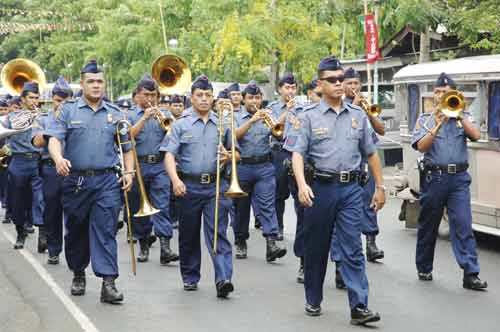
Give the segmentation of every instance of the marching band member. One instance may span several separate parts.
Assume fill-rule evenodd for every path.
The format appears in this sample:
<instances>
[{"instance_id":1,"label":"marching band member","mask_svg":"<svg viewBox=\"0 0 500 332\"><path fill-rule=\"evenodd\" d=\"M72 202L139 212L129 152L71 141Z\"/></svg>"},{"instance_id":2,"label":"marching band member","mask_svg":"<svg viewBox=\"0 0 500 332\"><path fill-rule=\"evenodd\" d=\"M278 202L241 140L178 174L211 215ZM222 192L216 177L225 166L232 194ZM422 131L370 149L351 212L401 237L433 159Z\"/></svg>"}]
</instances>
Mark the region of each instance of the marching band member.
<instances>
[{"instance_id":1,"label":"marching band member","mask_svg":"<svg viewBox=\"0 0 500 332\"><path fill-rule=\"evenodd\" d=\"M311 104L318 103L320 102L321 98L321 93L320 88L317 83L317 79L314 79L307 85L306 92L307 95L309 100L310 100Z\"/></svg>"},{"instance_id":2,"label":"marching band member","mask_svg":"<svg viewBox=\"0 0 500 332\"><path fill-rule=\"evenodd\" d=\"M175 117L173 118L178 119L182 116L184 109L184 102L182 97L176 94L175 94L170 97L170 113Z\"/></svg>"},{"instance_id":3,"label":"marching band member","mask_svg":"<svg viewBox=\"0 0 500 332\"><path fill-rule=\"evenodd\" d=\"M39 171L40 149L34 147L31 143L32 128L21 133L10 137L8 139L12 154L12 158L8 170L9 204L12 210L12 216L16 226L17 238L13 249L23 249L26 236L26 226L31 223L39 227L38 248L39 253L46 251L46 236L43 226L43 204L42 181ZM23 112L31 112L32 116L36 117L37 108L39 96L39 87L37 82L26 82L22 90L20 99L21 109L10 113L7 118L7 128L12 128L12 123Z\"/></svg>"},{"instance_id":4,"label":"marching band member","mask_svg":"<svg viewBox=\"0 0 500 332\"><path fill-rule=\"evenodd\" d=\"M75 296L84 295L86 286L85 270L91 260L94 275L103 279L100 302L115 304L123 301L123 294L116 289L115 280L119 274L118 270L116 232L119 212L122 205L120 186L121 181L122 189L129 191L133 182L134 159L129 146L123 146L125 169L122 177L118 179L116 167L119 163L116 145L116 124L123 116L117 107L103 100L105 85L104 74L93 59L82 68L80 85L82 89L82 96L66 103L61 106L59 117L44 134L49 140L49 151L55 163L58 174L65 177L63 181L63 209L65 217L65 255L69 269L73 272L74 276L70 293ZM62 149L63 142L65 144L64 155Z\"/></svg>"},{"instance_id":5,"label":"marching band member","mask_svg":"<svg viewBox=\"0 0 500 332\"><path fill-rule=\"evenodd\" d=\"M63 231L62 187L62 177L58 175L53 161L50 156L44 136L44 133L52 123L58 119L61 105L72 96L72 91L67 82L61 75L52 89L52 99L53 109L43 115L35 122L32 132L32 142L35 147L39 148L43 148L41 159L41 176L43 180L43 193L45 205L44 214L44 225L47 235L47 243L49 256L46 263L54 265L59 264L59 255L62 251Z\"/></svg>"},{"instance_id":6,"label":"marching band member","mask_svg":"<svg viewBox=\"0 0 500 332\"><path fill-rule=\"evenodd\" d=\"M434 252L440 223L446 205L450 229L450 238L457 263L463 270L463 287L469 289L480 290L487 288L487 282L482 280L478 276L480 271L475 240L472 228L472 219L470 189L471 177L467 171L468 163L467 138L476 142L480 137L480 131L471 120L471 114L466 112L456 118L449 118L438 107L441 97L447 92L455 88L455 83L447 74L442 73L437 80L434 89L434 104L435 112L421 114L418 120L413 134L412 147L420 152L424 153L423 167L421 180L420 213L418 220L418 227L416 251L416 265L419 279L425 281L432 280Z\"/></svg>"},{"instance_id":7,"label":"marching band member","mask_svg":"<svg viewBox=\"0 0 500 332\"><path fill-rule=\"evenodd\" d=\"M241 159L238 168L239 179L243 190L250 195L246 197L235 199L235 219L233 223L233 228L235 236L236 258L243 259L247 257L247 246L246 241L249 237L250 206L252 205L254 211L258 211L259 218L263 231L263 235L266 239L266 262L271 262L286 255L287 250L276 243L279 232L276 210L274 205L276 184L274 175L275 171L272 162L271 150L269 144L271 129L263 123L263 113L267 110L261 110L263 93L253 80L246 87L243 92L243 98L244 106L241 110L238 117L236 135L240 147Z\"/></svg>"},{"instance_id":8,"label":"marching band member","mask_svg":"<svg viewBox=\"0 0 500 332\"><path fill-rule=\"evenodd\" d=\"M149 259L150 236L152 229L160 241L160 262L162 266L179 259L178 255L172 251L170 241L173 235L173 231L170 219L169 207L170 197L170 181L162 163L163 157L159 150L166 133L165 129L161 127L157 118L161 111L164 117L171 117L170 113L162 111L156 106L159 96L158 85L149 75L145 75L139 82L136 88L136 95L137 103L129 113L129 119L132 125L131 134L135 137L137 154L146 191L151 202L160 212L147 217L133 217L134 236L139 240L140 252L137 258L138 262L145 262ZM130 211L132 215L139 210L141 198L136 180L129 195L130 201Z\"/></svg>"},{"instance_id":9,"label":"marching band member","mask_svg":"<svg viewBox=\"0 0 500 332\"><path fill-rule=\"evenodd\" d=\"M380 315L368 309L368 281L366 277L360 232L362 209L362 189L359 183L361 160L365 155L374 176L377 189L372 202L377 210L382 208L385 202L385 197L381 167L366 114L360 108L342 102L344 73L339 60L332 55L321 60L318 69L318 82L323 95L319 104L315 104L305 109L296 123L301 129L298 135L288 135L285 148L292 153L293 170L297 181L299 199L306 207L304 214L304 243L305 247L304 264L304 281L306 301L305 311L307 315L316 316L321 314L321 304L323 297L323 284L328 261L332 232L335 226L342 255L342 273L348 289L351 312L351 323L357 325L380 320ZM312 177L308 174L308 184L304 173L304 160L310 161L314 167Z\"/></svg>"},{"instance_id":10,"label":"marching band member","mask_svg":"<svg viewBox=\"0 0 500 332\"><path fill-rule=\"evenodd\" d=\"M235 112L239 112L241 108L242 104L243 96L242 98L242 93L240 89L239 83L233 83L226 88L228 95L232 105Z\"/></svg>"},{"instance_id":11,"label":"marching band member","mask_svg":"<svg viewBox=\"0 0 500 332\"><path fill-rule=\"evenodd\" d=\"M201 258L200 231L202 223L205 240L214 268L217 297L224 298L235 289L231 281L233 268L231 246L226 234L228 223L228 212L232 202L221 194L218 223L218 251L214 252L212 245L214 241L214 226L216 163L218 145L219 129L224 131L224 146L229 149L230 141L229 128L219 128L217 116L211 110L213 103L213 87L206 76L199 76L192 85L191 92L192 112L174 123L170 132L160 150L166 152L165 159L165 166L171 179L174 192L180 199L181 212L179 226L179 242L180 268L185 291L193 291L197 289L200 278ZM228 153L222 152L221 162L225 163L232 160ZM227 184L222 178L221 193L226 190Z\"/></svg>"}]
</instances>

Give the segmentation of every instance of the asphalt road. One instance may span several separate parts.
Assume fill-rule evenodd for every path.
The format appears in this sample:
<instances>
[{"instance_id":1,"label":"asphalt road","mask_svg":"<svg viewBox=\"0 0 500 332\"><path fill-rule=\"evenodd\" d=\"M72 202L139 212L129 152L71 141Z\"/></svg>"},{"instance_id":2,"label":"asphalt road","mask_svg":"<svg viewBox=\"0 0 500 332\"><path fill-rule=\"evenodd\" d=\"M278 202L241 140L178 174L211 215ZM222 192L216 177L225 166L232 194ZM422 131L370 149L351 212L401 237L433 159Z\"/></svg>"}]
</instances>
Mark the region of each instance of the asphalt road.
<instances>
[{"instance_id":1,"label":"asphalt road","mask_svg":"<svg viewBox=\"0 0 500 332\"><path fill-rule=\"evenodd\" d=\"M87 294L82 297L70 297L69 292L72 275L63 261L58 267L46 265L47 255L35 253L36 236L31 235L27 242L26 255L32 257L39 267L38 272L21 252L13 250L7 237L14 238L14 226L0 225L0 332L45 331L83 331L82 326L100 331L173 331L180 332L215 331L219 332L274 331L342 331L360 329L349 324L349 312L346 292L334 289L332 267L328 272L322 316L315 318L306 316L303 311L304 301L304 288L295 281L298 262L292 252L295 217L290 200L286 212L286 245L290 252L284 259L274 264L265 263L265 243L258 230L252 230L248 260L234 260L234 279L235 291L228 300L216 299L213 281L213 272L206 250L203 255L202 278L198 292L183 292L178 264L163 268L159 263L159 244L154 244L149 263L138 263L137 277L131 273L130 259L124 231L119 234L119 259L121 275L117 282L117 287L125 293L125 303L119 306L104 305L99 302L100 280L93 276L90 267L87 271ZM440 240L437 247L433 282L417 281L414 263L416 232L407 229L397 219L399 202L391 199L379 216L381 231L378 241L387 256L380 264L367 263L367 270L370 286L370 307L380 312L383 319L374 328L385 331L496 331L500 322L500 293L498 285L500 278L500 239L482 235L478 236L479 255L482 270L481 277L489 281L489 289L485 292L466 291L461 287L462 274L455 262L449 242L445 239ZM57 287L69 301L63 302L58 294ZM56 282L49 288L46 278ZM42 277L39 269L49 271Z\"/></svg>"}]
</instances>

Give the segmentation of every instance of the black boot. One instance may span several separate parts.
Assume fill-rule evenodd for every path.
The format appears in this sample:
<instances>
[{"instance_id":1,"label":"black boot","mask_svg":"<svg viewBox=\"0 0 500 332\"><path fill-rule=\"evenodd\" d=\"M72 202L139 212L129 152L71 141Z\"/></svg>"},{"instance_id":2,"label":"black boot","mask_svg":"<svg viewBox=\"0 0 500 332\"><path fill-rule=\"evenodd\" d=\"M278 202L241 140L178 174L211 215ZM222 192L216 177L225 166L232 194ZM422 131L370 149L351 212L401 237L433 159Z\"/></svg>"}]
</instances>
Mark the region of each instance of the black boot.
<instances>
[{"instance_id":1,"label":"black boot","mask_svg":"<svg viewBox=\"0 0 500 332\"><path fill-rule=\"evenodd\" d=\"M13 248L17 250L18 249L23 249L24 247L25 242L26 238L26 234L25 234L24 230L20 232L19 231L16 240L16 241Z\"/></svg>"},{"instance_id":2,"label":"black boot","mask_svg":"<svg viewBox=\"0 0 500 332\"><path fill-rule=\"evenodd\" d=\"M148 239L140 239L139 241L140 247L140 251L138 256L137 257L137 261L140 262L147 262L149 257L149 243Z\"/></svg>"},{"instance_id":3,"label":"black boot","mask_svg":"<svg viewBox=\"0 0 500 332\"><path fill-rule=\"evenodd\" d=\"M285 256L287 252L286 248L280 246L276 243L276 239L274 238L270 237L266 238L266 258L267 262L272 262L276 260L278 258Z\"/></svg>"},{"instance_id":4,"label":"black boot","mask_svg":"<svg viewBox=\"0 0 500 332\"><path fill-rule=\"evenodd\" d=\"M47 233L44 227L43 226L39 226L38 229L38 242L37 249L38 253L44 253L48 248L47 237Z\"/></svg>"},{"instance_id":5,"label":"black boot","mask_svg":"<svg viewBox=\"0 0 500 332\"><path fill-rule=\"evenodd\" d=\"M74 275L71 288L71 295L76 296L81 296L85 294L86 282L85 274L84 270L79 272L74 272Z\"/></svg>"},{"instance_id":6,"label":"black boot","mask_svg":"<svg viewBox=\"0 0 500 332\"><path fill-rule=\"evenodd\" d=\"M247 245L245 240L236 240L235 243L236 248L236 252L235 255L236 259L246 259L247 257Z\"/></svg>"},{"instance_id":7,"label":"black boot","mask_svg":"<svg viewBox=\"0 0 500 332\"><path fill-rule=\"evenodd\" d=\"M280 228L278 232L278 234L276 238L277 241L283 241L284 239L284 232L283 228Z\"/></svg>"},{"instance_id":8,"label":"black boot","mask_svg":"<svg viewBox=\"0 0 500 332\"><path fill-rule=\"evenodd\" d=\"M376 244L376 235L366 235L366 252L367 260L371 262L375 262L376 260L384 258L384 251L378 248Z\"/></svg>"},{"instance_id":9,"label":"black boot","mask_svg":"<svg viewBox=\"0 0 500 332\"><path fill-rule=\"evenodd\" d=\"M101 291L101 299L100 297L101 302L105 303L116 304L123 301L124 297L122 293L121 293L116 289L115 282L115 278L113 277L105 277L103 280Z\"/></svg>"},{"instance_id":10,"label":"black boot","mask_svg":"<svg viewBox=\"0 0 500 332\"><path fill-rule=\"evenodd\" d=\"M161 265L166 265L170 263L171 262L178 261L179 259L179 255L172 251L170 245L170 239L166 237L160 237L160 261Z\"/></svg>"},{"instance_id":11,"label":"black boot","mask_svg":"<svg viewBox=\"0 0 500 332\"><path fill-rule=\"evenodd\" d=\"M335 271L335 285L337 289L345 289L347 288L341 274L340 267L341 263L340 262L336 262Z\"/></svg>"},{"instance_id":12,"label":"black boot","mask_svg":"<svg viewBox=\"0 0 500 332\"><path fill-rule=\"evenodd\" d=\"M363 308L357 307L351 310L351 324L356 325L364 325L371 322L375 322L380 320L381 319L379 313L375 312L372 311L367 308Z\"/></svg>"},{"instance_id":13,"label":"black boot","mask_svg":"<svg viewBox=\"0 0 500 332\"><path fill-rule=\"evenodd\" d=\"M34 227L32 226L34 225L26 225L25 228L26 233L29 234L33 234L35 231Z\"/></svg>"},{"instance_id":14,"label":"black boot","mask_svg":"<svg viewBox=\"0 0 500 332\"><path fill-rule=\"evenodd\" d=\"M304 282L304 259L302 256L300 259L300 266L297 275L297 282L301 284L305 283Z\"/></svg>"},{"instance_id":15,"label":"black boot","mask_svg":"<svg viewBox=\"0 0 500 332\"><path fill-rule=\"evenodd\" d=\"M149 242L149 247L150 249L155 242L156 242L157 238L155 235L150 235L148 240Z\"/></svg>"},{"instance_id":16,"label":"black boot","mask_svg":"<svg viewBox=\"0 0 500 332\"><path fill-rule=\"evenodd\" d=\"M480 279L477 274L474 274L470 275L464 275L463 284L463 288L467 289L476 290L483 290L487 288L488 287L487 282Z\"/></svg>"},{"instance_id":17,"label":"black boot","mask_svg":"<svg viewBox=\"0 0 500 332\"><path fill-rule=\"evenodd\" d=\"M9 216L5 216L2 222L4 224L9 224L13 221L12 220Z\"/></svg>"},{"instance_id":18,"label":"black boot","mask_svg":"<svg viewBox=\"0 0 500 332\"><path fill-rule=\"evenodd\" d=\"M254 228L256 229L260 229L261 227L261 222L257 219L259 218L255 217L254 224Z\"/></svg>"},{"instance_id":19,"label":"black boot","mask_svg":"<svg viewBox=\"0 0 500 332\"><path fill-rule=\"evenodd\" d=\"M228 280L224 280L219 282L216 284L217 297L220 298L227 298L228 294L234 291L234 287L232 283Z\"/></svg>"}]
</instances>

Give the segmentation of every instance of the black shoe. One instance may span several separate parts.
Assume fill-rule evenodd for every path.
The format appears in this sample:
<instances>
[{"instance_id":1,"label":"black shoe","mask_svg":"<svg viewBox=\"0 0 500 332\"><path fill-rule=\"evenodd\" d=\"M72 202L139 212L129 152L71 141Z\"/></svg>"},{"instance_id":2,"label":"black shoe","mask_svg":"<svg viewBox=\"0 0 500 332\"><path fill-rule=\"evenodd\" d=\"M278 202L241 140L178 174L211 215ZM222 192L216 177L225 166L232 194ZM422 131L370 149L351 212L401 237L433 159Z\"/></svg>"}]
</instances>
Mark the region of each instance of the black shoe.
<instances>
[{"instance_id":1,"label":"black shoe","mask_svg":"<svg viewBox=\"0 0 500 332\"><path fill-rule=\"evenodd\" d=\"M475 275L470 275L464 276L463 283L463 288L467 289L476 290L483 290L487 288L488 286L487 282L482 280L477 275L473 274Z\"/></svg>"},{"instance_id":2,"label":"black shoe","mask_svg":"<svg viewBox=\"0 0 500 332\"><path fill-rule=\"evenodd\" d=\"M140 239L139 241L140 247L140 251L138 256L137 257L137 261L140 262L147 262L149 257L149 243L148 239Z\"/></svg>"},{"instance_id":3,"label":"black shoe","mask_svg":"<svg viewBox=\"0 0 500 332\"><path fill-rule=\"evenodd\" d=\"M121 293L116 289L115 282L115 278L111 277L105 277L103 280L101 291L101 296L100 301L104 303L117 304L123 301L124 297L122 293Z\"/></svg>"},{"instance_id":4,"label":"black shoe","mask_svg":"<svg viewBox=\"0 0 500 332\"><path fill-rule=\"evenodd\" d=\"M125 224L126 223L122 220L120 220L119 222L118 220L117 227L117 232L123 228Z\"/></svg>"},{"instance_id":5,"label":"black shoe","mask_svg":"<svg viewBox=\"0 0 500 332\"><path fill-rule=\"evenodd\" d=\"M278 258L285 256L287 252L286 248L282 247L277 244L275 239L269 238L267 238L266 241L267 242L266 249L266 258L267 262L272 262L276 260Z\"/></svg>"},{"instance_id":6,"label":"black shoe","mask_svg":"<svg viewBox=\"0 0 500 332\"><path fill-rule=\"evenodd\" d=\"M357 307L351 310L351 322L349 322L353 325L362 325L373 322L379 321L381 318L379 314L380 313L374 312L372 311L367 308L361 308Z\"/></svg>"},{"instance_id":7,"label":"black shoe","mask_svg":"<svg viewBox=\"0 0 500 332\"><path fill-rule=\"evenodd\" d=\"M228 294L234 291L234 287L232 283L228 280L224 280L222 281L221 281L216 284L217 296L219 298L227 298Z\"/></svg>"},{"instance_id":8,"label":"black shoe","mask_svg":"<svg viewBox=\"0 0 500 332\"><path fill-rule=\"evenodd\" d=\"M47 238L47 234L43 226L39 226L38 242L37 249L38 253L44 253L48 248Z\"/></svg>"},{"instance_id":9,"label":"black shoe","mask_svg":"<svg viewBox=\"0 0 500 332\"><path fill-rule=\"evenodd\" d=\"M163 265L167 265L171 262L178 261L179 259L179 255L171 250L170 245L170 239L165 237L160 237L160 264Z\"/></svg>"},{"instance_id":10,"label":"black shoe","mask_svg":"<svg viewBox=\"0 0 500 332\"><path fill-rule=\"evenodd\" d=\"M277 237L276 235L276 240L279 241L283 241L284 239L284 234L283 229L280 229L278 232Z\"/></svg>"},{"instance_id":11,"label":"black shoe","mask_svg":"<svg viewBox=\"0 0 500 332\"><path fill-rule=\"evenodd\" d=\"M432 281L433 279L432 271L428 273L418 272L418 279L422 281Z\"/></svg>"},{"instance_id":12,"label":"black shoe","mask_svg":"<svg viewBox=\"0 0 500 332\"><path fill-rule=\"evenodd\" d=\"M297 273L297 279L296 277L297 283L302 284L304 284L304 268L302 264L299 268L298 272Z\"/></svg>"},{"instance_id":13,"label":"black shoe","mask_svg":"<svg viewBox=\"0 0 500 332\"><path fill-rule=\"evenodd\" d=\"M71 288L71 295L76 296L81 296L85 294L86 283L85 272L75 272L74 275Z\"/></svg>"},{"instance_id":14,"label":"black shoe","mask_svg":"<svg viewBox=\"0 0 500 332\"><path fill-rule=\"evenodd\" d=\"M2 222L4 224L8 224L12 223L12 219L9 217L5 217Z\"/></svg>"},{"instance_id":15,"label":"black shoe","mask_svg":"<svg viewBox=\"0 0 500 332\"><path fill-rule=\"evenodd\" d=\"M59 257L58 255L50 256L50 254L47 260L47 264L54 265L58 265L59 263Z\"/></svg>"},{"instance_id":16,"label":"black shoe","mask_svg":"<svg viewBox=\"0 0 500 332\"><path fill-rule=\"evenodd\" d=\"M30 226L26 226L25 229L26 233L31 234L32 234L36 231L35 230L33 225L28 225Z\"/></svg>"},{"instance_id":17,"label":"black shoe","mask_svg":"<svg viewBox=\"0 0 500 332\"><path fill-rule=\"evenodd\" d=\"M237 240L238 241L235 241L236 251L235 255L236 259L246 259L247 257L247 245L245 240Z\"/></svg>"},{"instance_id":18,"label":"black shoe","mask_svg":"<svg viewBox=\"0 0 500 332\"><path fill-rule=\"evenodd\" d=\"M341 289L343 290L347 288L340 271L340 263L336 263L335 274L335 286L337 289Z\"/></svg>"},{"instance_id":19,"label":"black shoe","mask_svg":"<svg viewBox=\"0 0 500 332\"><path fill-rule=\"evenodd\" d=\"M305 311L306 315L314 317L316 316L320 316L321 314L321 308L318 304L318 306L314 306L309 304L306 304L305 307Z\"/></svg>"},{"instance_id":20,"label":"black shoe","mask_svg":"<svg viewBox=\"0 0 500 332\"><path fill-rule=\"evenodd\" d=\"M19 249L23 249L25 244L26 236L25 234L18 234L16 240L15 244L14 244L13 248L17 250Z\"/></svg>"},{"instance_id":21,"label":"black shoe","mask_svg":"<svg viewBox=\"0 0 500 332\"><path fill-rule=\"evenodd\" d=\"M149 242L149 247L150 249L155 242L156 242L157 238L155 235L150 235L148 240Z\"/></svg>"},{"instance_id":22,"label":"black shoe","mask_svg":"<svg viewBox=\"0 0 500 332\"><path fill-rule=\"evenodd\" d=\"M256 217L254 223L254 228L256 229L260 229L261 227L261 223Z\"/></svg>"},{"instance_id":23,"label":"black shoe","mask_svg":"<svg viewBox=\"0 0 500 332\"><path fill-rule=\"evenodd\" d=\"M367 261L371 262L375 262L376 260L384 258L384 251L378 248L376 244L376 235L366 235L366 251Z\"/></svg>"},{"instance_id":24,"label":"black shoe","mask_svg":"<svg viewBox=\"0 0 500 332\"><path fill-rule=\"evenodd\" d=\"M183 288L186 291L196 291L198 290L198 286L197 283L184 283Z\"/></svg>"}]
</instances>

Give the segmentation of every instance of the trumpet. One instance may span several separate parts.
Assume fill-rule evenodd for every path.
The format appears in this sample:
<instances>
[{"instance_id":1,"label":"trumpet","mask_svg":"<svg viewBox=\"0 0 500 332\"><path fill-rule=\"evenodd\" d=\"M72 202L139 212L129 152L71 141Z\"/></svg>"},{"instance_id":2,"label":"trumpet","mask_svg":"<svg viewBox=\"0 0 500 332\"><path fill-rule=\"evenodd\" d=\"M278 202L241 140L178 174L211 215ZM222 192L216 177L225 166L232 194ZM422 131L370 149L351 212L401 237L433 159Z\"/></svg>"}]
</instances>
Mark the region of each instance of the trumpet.
<instances>
[{"instance_id":1,"label":"trumpet","mask_svg":"<svg viewBox=\"0 0 500 332\"><path fill-rule=\"evenodd\" d=\"M173 119L169 117L168 117L159 110L157 106L153 106L150 102L149 105L151 108L155 108L156 111L154 116L155 120L159 123L160 127L165 131L168 131L170 127L173 122Z\"/></svg>"},{"instance_id":2,"label":"trumpet","mask_svg":"<svg viewBox=\"0 0 500 332\"><path fill-rule=\"evenodd\" d=\"M360 107L368 114L366 115L378 117L382 112L382 108L377 104L370 104L367 100L363 98L353 89L351 89L352 93L353 93L355 98L359 96L360 102Z\"/></svg>"},{"instance_id":3,"label":"trumpet","mask_svg":"<svg viewBox=\"0 0 500 332\"><path fill-rule=\"evenodd\" d=\"M269 128L271 130L271 134L278 139L282 139L283 138L284 130L284 124L278 122L274 120L267 110L258 109L254 104L254 107L257 112L261 111L262 116L262 120L265 126Z\"/></svg>"}]
</instances>

